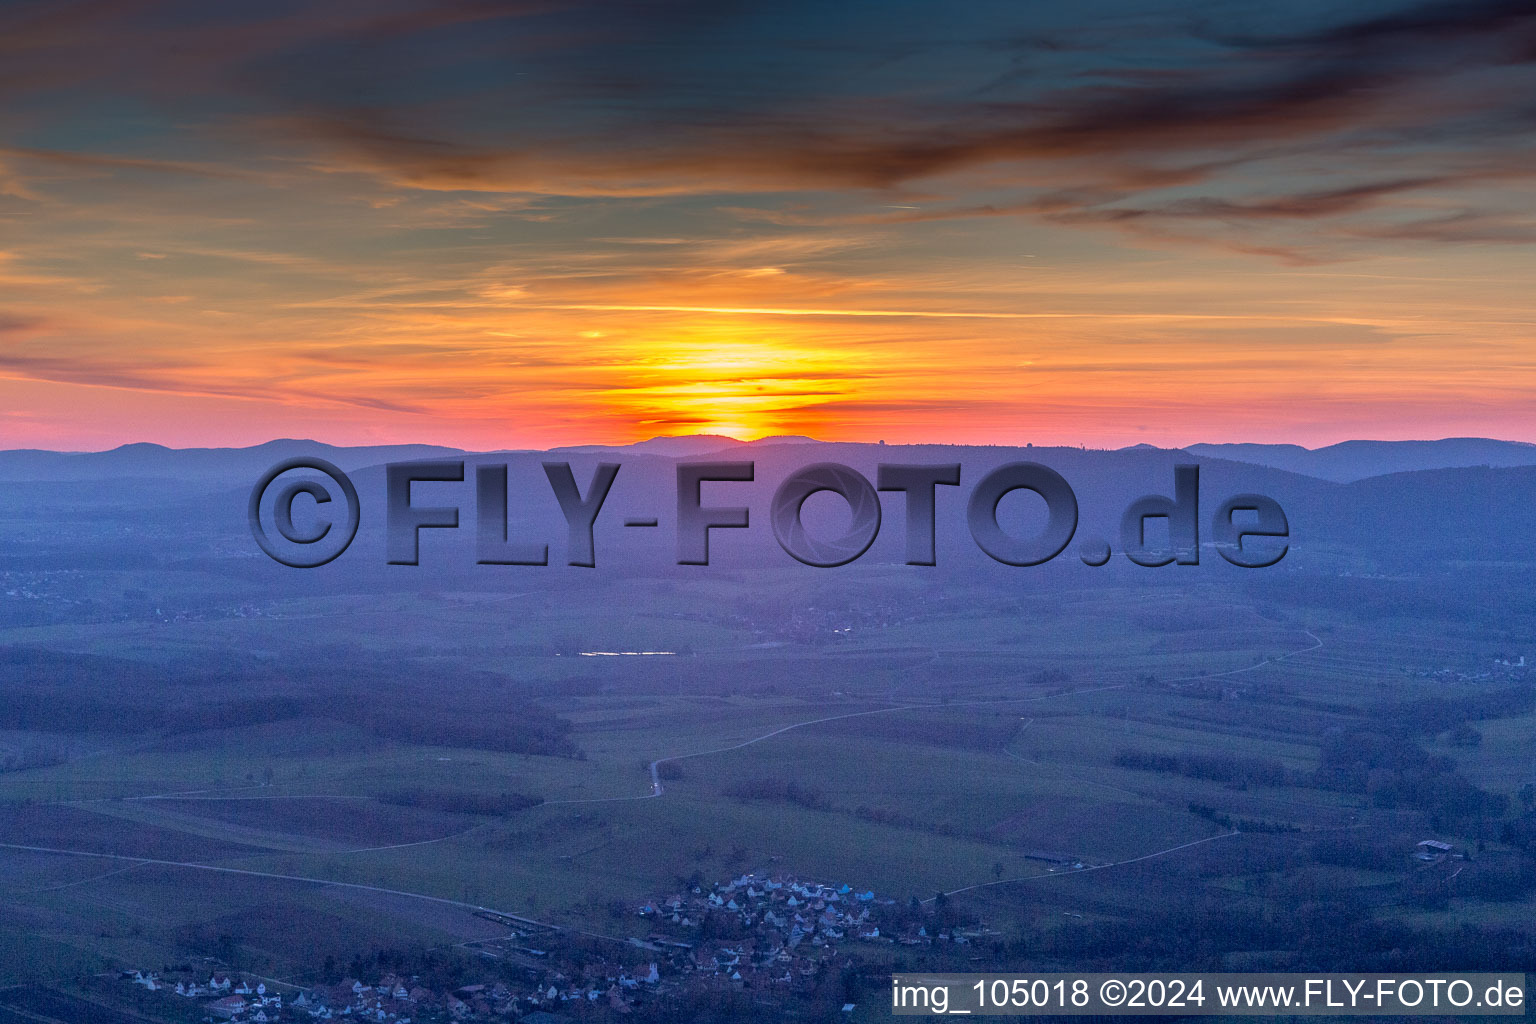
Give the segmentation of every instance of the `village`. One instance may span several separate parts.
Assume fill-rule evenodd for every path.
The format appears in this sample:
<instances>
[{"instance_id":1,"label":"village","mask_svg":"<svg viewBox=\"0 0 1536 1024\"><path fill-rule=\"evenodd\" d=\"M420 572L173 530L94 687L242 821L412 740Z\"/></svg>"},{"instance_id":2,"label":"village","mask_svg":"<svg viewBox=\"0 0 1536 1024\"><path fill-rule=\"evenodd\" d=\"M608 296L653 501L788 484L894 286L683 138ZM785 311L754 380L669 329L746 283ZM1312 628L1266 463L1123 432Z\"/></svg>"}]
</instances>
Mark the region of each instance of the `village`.
<instances>
[{"instance_id":1,"label":"village","mask_svg":"<svg viewBox=\"0 0 1536 1024\"><path fill-rule=\"evenodd\" d=\"M613 1018L733 992L749 994L756 1002L778 1004L827 995L849 975L870 969L884 977L896 948L926 947L963 954L969 944L995 933L948 910L943 900L903 903L849 885L803 881L790 876L748 873L718 884L700 885L626 909L649 924L647 935L616 939L530 925L525 919L483 908L477 916L509 926L507 936L464 943L461 948L485 963L485 978L447 990L429 987L418 978L389 973L368 980L345 976L333 984L296 984L220 970L122 971L123 981L201 1007L203 1021L249 1024L335 1020L388 1022L513 1021L540 1024Z\"/></svg>"}]
</instances>

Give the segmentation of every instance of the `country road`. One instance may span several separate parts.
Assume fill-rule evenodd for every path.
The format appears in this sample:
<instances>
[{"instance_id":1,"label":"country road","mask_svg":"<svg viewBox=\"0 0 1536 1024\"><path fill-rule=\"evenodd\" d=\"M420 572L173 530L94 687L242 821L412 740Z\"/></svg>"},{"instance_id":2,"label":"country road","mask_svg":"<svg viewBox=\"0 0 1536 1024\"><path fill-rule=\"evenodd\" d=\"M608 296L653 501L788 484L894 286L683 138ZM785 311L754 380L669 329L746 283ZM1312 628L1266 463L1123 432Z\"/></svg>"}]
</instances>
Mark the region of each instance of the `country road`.
<instances>
[{"instance_id":1,"label":"country road","mask_svg":"<svg viewBox=\"0 0 1536 1024\"><path fill-rule=\"evenodd\" d=\"M382 886L208 864L15 843L0 843L0 849L42 854L91 858L124 863L124 868L65 885L81 885L140 866L151 865L267 879L395 896L474 911L495 910L460 900ZM662 764L738 750L802 728L825 723L896 712L1027 703L1123 689L1132 684L1118 684L1016 698L906 704L822 717L783 726L736 744L654 759L649 765L651 792L637 796L547 801L550 805L646 800L660 798L665 792L658 770ZM1071 876L1127 865L1240 834L1233 831L1111 863L1067 872L1056 872L973 884L944 892L948 896L998 885L1026 882L1042 878ZM1310 631L1303 631L1314 641L1313 646L1262 660L1252 665L1230 671L1168 680L1183 681L1227 676L1250 671L1323 647L1323 641ZM623 944L627 939L507 914L537 926ZM356 853L408 848L453 840L483 827L477 826L459 833L423 841L346 851ZM187 798L192 794L161 794L147 799Z\"/></svg>"},{"instance_id":2,"label":"country road","mask_svg":"<svg viewBox=\"0 0 1536 1024\"><path fill-rule=\"evenodd\" d=\"M583 804L646 800L658 798L665 792L659 773L659 766L663 764L738 750L795 730L824 723L895 712L1026 703L1122 689L1132 684L1123 683L1027 697L967 701L910 703L819 718L790 724L741 742L707 750L657 758L647 765L652 782L648 793L631 796L586 798L546 801L547 804ZM1253 664L1223 672L1172 678L1167 682L1181 682L1224 677L1253 671L1297 655L1320 649L1324 642L1309 630L1302 630L1313 642L1312 646L1261 660Z\"/></svg>"},{"instance_id":3,"label":"country road","mask_svg":"<svg viewBox=\"0 0 1536 1024\"><path fill-rule=\"evenodd\" d=\"M1077 876L1149 860L1171 853L1218 840L1237 836L1242 833L1235 830L1229 832L1178 845L1120 861L1066 871L1048 872L980 883L946 891L942 895L948 897L961 893L990 887L1027 882L1048 878ZM937 897L920 901L925 904L933 902Z\"/></svg>"},{"instance_id":4,"label":"country road","mask_svg":"<svg viewBox=\"0 0 1536 1024\"><path fill-rule=\"evenodd\" d=\"M367 884L190 862L12 843L0 843L0 848L26 852L128 862L130 867L159 866L300 883L401 897L463 909L471 912L487 910L556 931L578 934L611 942L626 943L628 939L589 932L550 922L541 921L463 901L405 890ZM81 882L92 881L107 876L99 875Z\"/></svg>"}]
</instances>

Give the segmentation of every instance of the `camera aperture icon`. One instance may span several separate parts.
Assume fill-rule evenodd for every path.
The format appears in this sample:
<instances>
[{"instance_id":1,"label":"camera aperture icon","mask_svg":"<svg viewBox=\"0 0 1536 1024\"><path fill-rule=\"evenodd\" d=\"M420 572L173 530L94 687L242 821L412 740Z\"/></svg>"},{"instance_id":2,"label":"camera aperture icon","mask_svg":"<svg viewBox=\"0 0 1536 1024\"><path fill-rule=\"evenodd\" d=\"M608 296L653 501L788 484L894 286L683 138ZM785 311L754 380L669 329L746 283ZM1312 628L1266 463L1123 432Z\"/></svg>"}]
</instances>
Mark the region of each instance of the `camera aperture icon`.
<instances>
[{"instance_id":1,"label":"camera aperture icon","mask_svg":"<svg viewBox=\"0 0 1536 1024\"><path fill-rule=\"evenodd\" d=\"M881 507L878 494L866 477L846 466L833 463L817 463L805 467L784 480L774 494L770 517L775 536L783 549L800 562L816 567L834 567L856 560L871 546L879 531L881 522ZM814 494L823 491L831 491L841 496L849 506L851 521L843 536L830 539L813 538L803 525L802 512L805 501Z\"/></svg>"}]
</instances>

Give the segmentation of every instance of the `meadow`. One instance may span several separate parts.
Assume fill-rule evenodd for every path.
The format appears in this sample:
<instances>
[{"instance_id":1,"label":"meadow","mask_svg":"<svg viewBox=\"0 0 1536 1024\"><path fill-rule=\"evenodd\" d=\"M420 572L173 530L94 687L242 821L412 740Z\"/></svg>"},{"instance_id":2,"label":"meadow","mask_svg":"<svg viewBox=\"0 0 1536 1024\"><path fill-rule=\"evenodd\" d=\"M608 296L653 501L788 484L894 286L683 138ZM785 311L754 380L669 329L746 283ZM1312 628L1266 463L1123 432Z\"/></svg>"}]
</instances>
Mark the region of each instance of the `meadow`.
<instances>
[{"instance_id":1,"label":"meadow","mask_svg":"<svg viewBox=\"0 0 1536 1024\"><path fill-rule=\"evenodd\" d=\"M323 594L271 600L259 617L12 626L0 639L79 659L79 682L55 685L68 706L118 662L147 666L150 683L119 729L14 730L6 736L60 751L51 761L3 773L5 942L29 945L1 967L7 984L211 955L285 982L318 981L323 962L384 945L453 951L499 932L472 912L486 906L580 933L623 940L647 932L632 908L693 884L755 870L851 884L904 902L946 895L1002 938L992 956L1115 956L1108 934L1144 913L1150 893L1168 913L1197 906L1262 917L1297 900L1363 901L1378 918L1443 930L1465 923L1513 922L1536 908L1528 888L1500 894L1449 887L1438 903L1419 892L1434 870L1412 859L1418 839L1441 838L1474 855L1470 871L1520 854L1499 842L1499 822L1517 814L1516 782L1530 771L1529 712L1471 722L1481 741L1457 746L1450 730L1393 740L1451 759L1465 784L1505 800L1485 821L1450 817L1423 795L1390 799L1323 773L1330 737L1380 728L1382 711L1445 693L1446 683L1424 671L1484 664L1498 639L1463 627L1436 633L1419 621L1362 621L1336 609L1115 585L1062 597L947 582L918 588L896 570L873 568L858 581L893 611L856 615L842 588L788 599L793 615L764 615L764 588L722 580L706 604L662 581L610 579L562 593L415 592ZM430 724L442 713L539 725L502 743ZM184 665L189 651L250 651L251 659L213 683ZM1459 694L1504 693L1512 680L1468 672ZM1264 953L1238 946L1220 951L1229 963Z\"/></svg>"}]
</instances>

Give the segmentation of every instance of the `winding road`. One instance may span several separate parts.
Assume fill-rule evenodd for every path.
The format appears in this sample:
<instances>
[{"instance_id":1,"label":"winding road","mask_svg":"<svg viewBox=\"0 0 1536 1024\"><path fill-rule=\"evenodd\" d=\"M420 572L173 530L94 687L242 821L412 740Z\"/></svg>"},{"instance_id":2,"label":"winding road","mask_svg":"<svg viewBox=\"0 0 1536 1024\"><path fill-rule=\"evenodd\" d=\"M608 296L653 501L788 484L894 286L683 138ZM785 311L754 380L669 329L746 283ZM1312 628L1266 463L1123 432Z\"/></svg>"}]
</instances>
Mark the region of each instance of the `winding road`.
<instances>
[{"instance_id":1,"label":"winding road","mask_svg":"<svg viewBox=\"0 0 1536 1024\"><path fill-rule=\"evenodd\" d=\"M265 879L387 895L458 908L473 912L495 909L458 900L389 887L210 864L15 843L0 843L0 849L39 854L91 858L124 863L125 867L53 888L81 885L142 866L159 866ZM802 728L837 721L898 712L1028 703L1123 689L1133 684L1124 683L1024 697L966 701L909 703L812 719L783 726L739 743L655 759L647 765L651 779L651 792L634 796L546 801L550 805L612 802L657 799L665 793L659 771L662 764L735 751ZM1232 831L1108 864L1061 872L1051 872L975 884L945 891L946 897L974 890L1053 877L1067 877L1132 864L1241 834ZM1303 630L1314 645L1229 671L1169 679L1174 682L1223 677L1247 672L1323 647L1323 641L1310 631ZM496 911L537 926L611 942L628 943L625 939ZM425 841L344 851L358 853L398 849L443 842L462 837L483 827L478 825L462 832ZM158 794L137 799L189 799L213 791L205 790L185 793Z\"/></svg>"}]
</instances>

